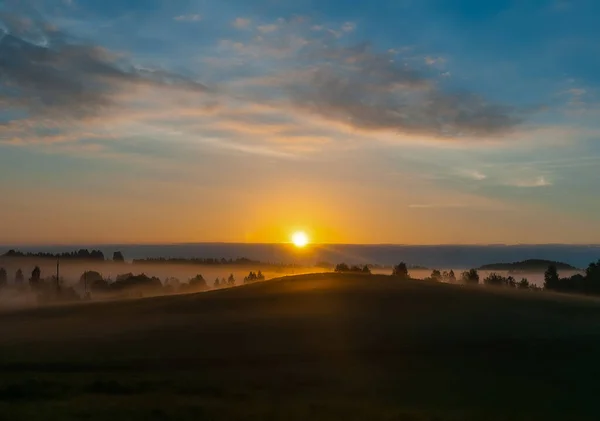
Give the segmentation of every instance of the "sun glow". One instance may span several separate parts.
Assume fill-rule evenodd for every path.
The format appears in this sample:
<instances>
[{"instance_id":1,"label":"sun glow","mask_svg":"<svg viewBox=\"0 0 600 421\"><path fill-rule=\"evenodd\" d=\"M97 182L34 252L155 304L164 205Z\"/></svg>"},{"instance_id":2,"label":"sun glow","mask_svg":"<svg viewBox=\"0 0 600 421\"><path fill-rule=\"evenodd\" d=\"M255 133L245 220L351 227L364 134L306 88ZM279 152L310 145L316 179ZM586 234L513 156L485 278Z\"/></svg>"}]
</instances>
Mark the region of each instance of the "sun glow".
<instances>
[{"instance_id":1,"label":"sun glow","mask_svg":"<svg viewBox=\"0 0 600 421\"><path fill-rule=\"evenodd\" d=\"M304 232L300 231L296 231L298 232L293 233L292 238L291 236L292 242L296 247L301 248L305 247L309 242L308 236Z\"/></svg>"}]
</instances>

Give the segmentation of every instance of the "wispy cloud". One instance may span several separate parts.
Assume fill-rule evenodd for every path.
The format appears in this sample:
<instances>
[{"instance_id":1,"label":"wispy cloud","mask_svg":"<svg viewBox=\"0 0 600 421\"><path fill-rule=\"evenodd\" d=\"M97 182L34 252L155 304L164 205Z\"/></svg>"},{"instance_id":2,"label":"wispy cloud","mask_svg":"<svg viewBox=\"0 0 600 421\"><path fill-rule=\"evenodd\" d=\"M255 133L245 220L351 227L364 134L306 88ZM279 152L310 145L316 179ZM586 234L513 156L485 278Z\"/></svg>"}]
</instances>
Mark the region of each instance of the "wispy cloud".
<instances>
[{"instance_id":1,"label":"wispy cloud","mask_svg":"<svg viewBox=\"0 0 600 421\"><path fill-rule=\"evenodd\" d=\"M469 207L469 205L465 204L454 204L450 203L448 204L412 204L408 205L409 208L414 209L443 209L462 208Z\"/></svg>"},{"instance_id":2,"label":"wispy cloud","mask_svg":"<svg viewBox=\"0 0 600 421\"><path fill-rule=\"evenodd\" d=\"M357 28L353 22L338 23L331 29L302 18L280 19L254 24L249 19L240 17L230 22L236 28L253 32L253 37L242 40L222 40L213 48L229 62L215 61L217 69L230 70L232 60L253 75L220 80L218 91L190 76L185 76L158 68L135 66L128 57L94 45L72 43L69 35L43 23L24 23L14 18L0 43L0 82L0 87L10 94L10 109L25 111L19 122L0 128L0 140L14 144L29 144L71 142L85 138L114 138L143 133L150 137L160 134L166 139L175 136L186 141L203 138L220 139L222 149L280 157L286 157L315 152L340 139L378 139L379 134L436 138L487 137L507 134L521 122L522 116L516 108L496 104L470 93L455 94L446 92L421 69L408 66L391 53L379 51L368 43L350 45L345 37ZM199 21L201 15L183 15L173 18L180 21ZM485 180L485 174L476 171L466 175L476 180ZM259 115L255 112L259 105L267 111ZM208 143L219 148L217 140ZM172 127L177 127L178 134L173 133ZM270 117L280 121L269 122Z\"/></svg>"},{"instance_id":3,"label":"wispy cloud","mask_svg":"<svg viewBox=\"0 0 600 421\"><path fill-rule=\"evenodd\" d=\"M517 187L524 188L528 188L543 187L552 186L552 182L544 176L539 176L532 179L525 179L517 180L508 184Z\"/></svg>"},{"instance_id":4,"label":"wispy cloud","mask_svg":"<svg viewBox=\"0 0 600 421\"><path fill-rule=\"evenodd\" d=\"M186 15L182 15L176 16L173 19L177 21L184 22L197 22L202 20L202 16L198 14L190 14Z\"/></svg>"},{"instance_id":5,"label":"wispy cloud","mask_svg":"<svg viewBox=\"0 0 600 421\"><path fill-rule=\"evenodd\" d=\"M208 91L205 85L182 76L159 69L151 69L136 67L126 62L118 55L98 46L67 43L68 36L47 24L34 24L24 30L16 31L8 29L0 43L0 68L0 87L11 100L16 108L26 109L30 114L44 115L55 114L77 118L106 111L115 104L115 99L123 90L151 88L183 89L200 93ZM45 41L45 45L40 45L30 41L29 32L41 35Z\"/></svg>"},{"instance_id":6,"label":"wispy cloud","mask_svg":"<svg viewBox=\"0 0 600 421\"><path fill-rule=\"evenodd\" d=\"M472 170L462 169L458 172L462 175L468 178L479 181L487 179L487 175L477 170Z\"/></svg>"},{"instance_id":7,"label":"wispy cloud","mask_svg":"<svg viewBox=\"0 0 600 421\"><path fill-rule=\"evenodd\" d=\"M249 27L251 23L251 20L247 18L243 18L239 17L233 21L233 26L238 29L244 29Z\"/></svg>"}]
</instances>

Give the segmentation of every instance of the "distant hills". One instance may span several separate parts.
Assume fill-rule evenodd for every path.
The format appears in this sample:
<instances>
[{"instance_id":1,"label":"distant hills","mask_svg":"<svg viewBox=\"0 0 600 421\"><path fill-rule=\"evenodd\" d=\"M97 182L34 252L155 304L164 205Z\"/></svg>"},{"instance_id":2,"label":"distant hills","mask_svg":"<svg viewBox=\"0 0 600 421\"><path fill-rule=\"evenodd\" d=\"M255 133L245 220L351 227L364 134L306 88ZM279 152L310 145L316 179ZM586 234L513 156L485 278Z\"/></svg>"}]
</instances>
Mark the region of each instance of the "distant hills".
<instances>
[{"instance_id":1,"label":"distant hills","mask_svg":"<svg viewBox=\"0 0 600 421\"><path fill-rule=\"evenodd\" d=\"M545 271L550 265L554 265L559 270L579 270L575 267L566 263L555 261L539 259L529 259L524 261L509 263L496 263L484 265L479 268L479 270L490 271L494 270L499 271L517 271L521 272L528 271Z\"/></svg>"}]
</instances>

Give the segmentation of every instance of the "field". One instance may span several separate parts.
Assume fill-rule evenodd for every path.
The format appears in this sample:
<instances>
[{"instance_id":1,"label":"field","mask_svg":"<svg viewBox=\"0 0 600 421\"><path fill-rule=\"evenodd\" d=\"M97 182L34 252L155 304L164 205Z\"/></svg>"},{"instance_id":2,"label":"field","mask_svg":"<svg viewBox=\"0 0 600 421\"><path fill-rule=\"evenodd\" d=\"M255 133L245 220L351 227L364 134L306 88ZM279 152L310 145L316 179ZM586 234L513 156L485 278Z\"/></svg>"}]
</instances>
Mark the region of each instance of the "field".
<instances>
[{"instance_id":1,"label":"field","mask_svg":"<svg viewBox=\"0 0 600 421\"><path fill-rule=\"evenodd\" d=\"M161 420L166 419L225 420L596 420L600 415L596 390L600 375L600 303L594 300L542 293L494 290L416 281L402 281L386 276L318 274L292 277L230 289L192 295L33 309L0 314L0 420L84 419L91 420Z\"/></svg>"}]
</instances>

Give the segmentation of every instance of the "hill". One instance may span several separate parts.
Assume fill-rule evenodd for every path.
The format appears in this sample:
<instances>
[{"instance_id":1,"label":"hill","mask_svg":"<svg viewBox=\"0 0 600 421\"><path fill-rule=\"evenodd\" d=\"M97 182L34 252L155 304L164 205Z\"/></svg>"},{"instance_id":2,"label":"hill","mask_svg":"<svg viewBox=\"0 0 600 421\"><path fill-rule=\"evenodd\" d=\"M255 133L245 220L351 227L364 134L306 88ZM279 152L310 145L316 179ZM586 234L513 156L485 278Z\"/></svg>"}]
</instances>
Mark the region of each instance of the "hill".
<instances>
[{"instance_id":1,"label":"hill","mask_svg":"<svg viewBox=\"0 0 600 421\"><path fill-rule=\"evenodd\" d=\"M563 270L574 271L579 269L566 263L540 259L530 259L528 260L511 263L496 263L484 265L479 268L479 270L492 271L494 270L501 271L536 272L543 272L551 265L555 265L558 270Z\"/></svg>"},{"instance_id":2,"label":"hill","mask_svg":"<svg viewBox=\"0 0 600 421\"><path fill-rule=\"evenodd\" d=\"M268 420L574 420L595 419L597 413L595 384L600 373L600 304L597 300L566 297L552 294L472 288L419 281L402 281L386 276L343 274L303 275L208 293L126 301L43 308L0 315L0 414L11 414L11 419L151 420L155 419Z\"/></svg>"}]
</instances>

